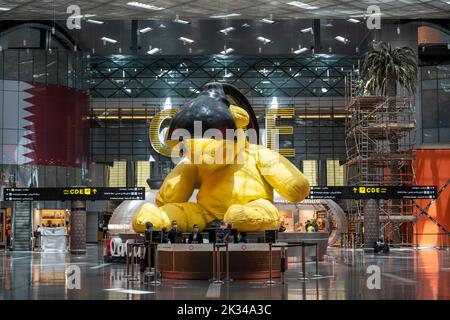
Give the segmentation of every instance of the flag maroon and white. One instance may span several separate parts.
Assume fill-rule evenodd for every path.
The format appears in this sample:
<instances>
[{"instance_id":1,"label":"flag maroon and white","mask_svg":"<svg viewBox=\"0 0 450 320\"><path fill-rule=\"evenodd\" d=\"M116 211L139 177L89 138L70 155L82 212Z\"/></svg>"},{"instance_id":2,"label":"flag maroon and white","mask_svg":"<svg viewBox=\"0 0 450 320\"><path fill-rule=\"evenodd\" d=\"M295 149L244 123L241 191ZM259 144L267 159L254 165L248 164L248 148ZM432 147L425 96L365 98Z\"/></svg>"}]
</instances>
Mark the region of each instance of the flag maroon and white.
<instances>
[{"instance_id":1,"label":"flag maroon and white","mask_svg":"<svg viewBox=\"0 0 450 320\"><path fill-rule=\"evenodd\" d=\"M4 164L33 165L46 165L76 167L80 167L88 161L89 149L88 145L89 129L88 113L89 97L82 91L62 86L7 80L0 80L0 101L2 101L3 112L0 127L3 131L2 155L0 162Z\"/></svg>"}]
</instances>

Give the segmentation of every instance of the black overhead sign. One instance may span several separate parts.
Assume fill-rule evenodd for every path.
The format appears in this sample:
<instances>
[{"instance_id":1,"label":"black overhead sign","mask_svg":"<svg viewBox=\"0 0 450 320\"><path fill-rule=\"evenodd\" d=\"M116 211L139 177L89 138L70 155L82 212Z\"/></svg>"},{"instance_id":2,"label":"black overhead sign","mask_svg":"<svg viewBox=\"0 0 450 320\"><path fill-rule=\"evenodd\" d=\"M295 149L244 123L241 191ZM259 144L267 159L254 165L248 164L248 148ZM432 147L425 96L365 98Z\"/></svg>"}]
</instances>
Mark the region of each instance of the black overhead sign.
<instances>
[{"instance_id":1,"label":"black overhead sign","mask_svg":"<svg viewBox=\"0 0 450 320\"><path fill-rule=\"evenodd\" d=\"M437 195L436 186L329 186L331 187L323 186L311 187L310 193L307 199L330 199L334 200L341 199L418 199L435 199Z\"/></svg>"},{"instance_id":2,"label":"black overhead sign","mask_svg":"<svg viewBox=\"0 0 450 320\"><path fill-rule=\"evenodd\" d=\"M145 200L145 188L138 187L124 188L106 188L102 187L98 188L94 187L70 187L66 188L4 188L4 201L55 201L78 200Z\"/></svg>"}]
</instances>

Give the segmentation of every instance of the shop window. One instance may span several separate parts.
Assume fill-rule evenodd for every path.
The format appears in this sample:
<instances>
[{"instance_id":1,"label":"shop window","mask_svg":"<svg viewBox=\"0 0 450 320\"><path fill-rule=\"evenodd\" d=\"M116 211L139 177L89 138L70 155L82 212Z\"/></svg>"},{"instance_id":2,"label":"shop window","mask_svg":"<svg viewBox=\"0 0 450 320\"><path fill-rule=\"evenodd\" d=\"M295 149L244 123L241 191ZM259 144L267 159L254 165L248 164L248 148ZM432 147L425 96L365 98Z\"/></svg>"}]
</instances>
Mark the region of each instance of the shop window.
<instances>
[{"instance_id":1,"label":"shop window","mask_svg":"<svg viewBox=\"0 0 450 320\"><path fill-rule=\"evenodd\" d=\"M339 160L327 160L327 185L330 186L343 186L344 184L344 165L340 165Z\"/></svg>"},{"instance_id":2,"label":"shop window","mask_svg":"<svg viewBox=\"0 0 450 320\"><path fill-rule=\"evenodd\" d=\"M450 128L439 128L439 141L442 142L450 142Z\"/></svg>"},{"instance_id":3,"label":"shop window","mask_svg":"<svg viewBox=\"0 0 450 320\"><path fill-rule=\"evenodd\" d=\"M304 160L303 163L303 173L308 179L310 183L310 185L315 186L318 184L317 181L317 160Z\"/></svg>"},{"instance_id":4,"label":"shop window","mask_svg":"<svg viewBox=\"0 0 450 320\"><path fill-rule=\"evenodd\" d=\"M126 161L114 161L112 167L110 167L109 172L109 187L125 187L126 185Z\"/></svg>"},{"instance_id":5,"label":"shop window","mask_svg":"<svg viewBox=\"0 0 450 320\"><path fill-rule=\"evenodd\" d=\"M444 89L447 87L443 87L439 90L438 94L439 112L439 127L443 127L448 128L450 127L450 92ZM450 80L447 85L450 89Z\"/></svg>"},{"instance_id":6,"label":"shop window","mask_svg":"<svg viewBox=\"0 0 450 320\"><path fill-rule=\"evenodd\" d=\"M150 189L146 181L150 176L150 163L147 161L136 161L136 187L145 187L148 192Z\"/></svg>"},{"instance_id":7,"label":"shop window","mask_svg":"<svg viewBox=\"0 0 450 320\"><path fill-rule=\"evenodd\" d=\"M437 94L436 90L423 90L422 93L422 123L424 128L430 128L437 127L438 119L438 113Z\"/></svg>"},{"instance_id":8,"label":"shop window","mask_svg":"<svg viewBox=\"0 0 450 320\"><path fill-rule=\"evenodd\" d=\"M427 129L423 129L423 142L426 143L434 143L438 142L438 128L425 128Z\"/></svg>"}]
</instances>

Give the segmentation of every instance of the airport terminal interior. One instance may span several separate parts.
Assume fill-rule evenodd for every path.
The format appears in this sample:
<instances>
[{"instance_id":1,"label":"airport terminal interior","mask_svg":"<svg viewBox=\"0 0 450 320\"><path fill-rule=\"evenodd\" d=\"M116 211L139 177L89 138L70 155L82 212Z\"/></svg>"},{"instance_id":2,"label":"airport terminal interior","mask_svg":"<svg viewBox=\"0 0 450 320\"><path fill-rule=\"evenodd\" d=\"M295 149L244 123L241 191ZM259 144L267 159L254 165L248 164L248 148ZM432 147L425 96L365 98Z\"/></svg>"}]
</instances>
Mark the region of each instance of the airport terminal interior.
<instances>
[{"instance_id":1,"label":"airport terminal interior","mask_svg":"<svg viewBox=\"0 0 450 320\"><path fill-rule=\"evenodd\" d=\"M0 300L450 300L450 1L266 0L72 0L0 0Z\"/></svg>"}]
</instances>

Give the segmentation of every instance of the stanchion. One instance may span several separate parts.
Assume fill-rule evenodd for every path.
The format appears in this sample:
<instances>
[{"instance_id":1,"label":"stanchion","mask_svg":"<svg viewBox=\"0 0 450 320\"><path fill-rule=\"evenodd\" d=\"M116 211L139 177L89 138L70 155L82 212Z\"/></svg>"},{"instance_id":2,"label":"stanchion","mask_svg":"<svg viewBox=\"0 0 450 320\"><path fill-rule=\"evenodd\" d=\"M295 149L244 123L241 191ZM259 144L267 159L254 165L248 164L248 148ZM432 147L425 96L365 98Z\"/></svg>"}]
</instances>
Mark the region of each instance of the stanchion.
<instances>
[{"instance_id":1,"label":"stanchion","mask_svg":"<svg viewBox=\"0 0 450 320\"><path fill-rule=\"evenodd\" d=\"M135 248L136 244L134 243L132 244L130 244L132 256L131 257L131 277L128 278L128 281L137 281L140 280L136 277L135 276L135 266L137 259L136 255L135 254Z\"/></svg>"},{"instance_id":2,"label":"stanchion","mask_svg":"<svg viewBox=\"0 0 450 320\"><path fill-rule=\"evenodd\" d=\"M151 265L152 263L152 245L149 241L146 245L147 255L148 271L146 272L146 276L150 279L153 274ZM150 283L150 280L149 281Z\"/></svg>"},{"instance_id":3,"label":"stanchion","mask_svg":"<svg viewBox=\"0 0 450 320\"><path fill-rule=\"evenodd\" d=\"M269 243L269 280L265 282L268 286L272 286L272 285L276 284L276 282L272 280L272 243Z\"/></svg>"},{"instance_id":4,"label":"stanchion","mask_svg":"<svg viewBox=\"0 0 450 320\"><path fill-rule=\"evenodd\" d=\"M125 255L126 263L126 275L125 273L124 278L129 278L131 277L130 272L130 251L131 243L127 242L126 243L126 251Z\"/></svg>"},{"instance_id":5,"label":"stanchion","mask_svg":"<svg viewBox=\"0 0 450 320\"><path fill-rule=\"evenodd\" d=\"M217 248L216 252L217 256L216 261L216 270L217 268L216 280L212 283L217 284L221 284L225 283L221 280L220 281L221 275L221 253L220 246L222 245L216 244Z\"/></svg>"},{"instance_id":6,"label":"stanchion","mask_svg":"<svg viewBox=\"0 0 450 320\"><path fill-rule=\"evenodd\" d=\"M285 284L285 278L286 264L287 260L286 255L287 257L286 251L287 251L285 247L284 246L280 248L281 260L281 264L280 268L282 279L282 284Z\"/></svg>"},{"instance_id":7,"label":"stanchion","mask_svg":"<svg viewBox=\"0 0 450 320\"><path fill-rule=\"evenodd\" d=\"M230 278L229 271L229 247L228 243L225 244L226 252L225 258L226 266L226 275L224 281L226 282L230 282L234 280Z\"/></svg>"},{"instance_id":8,"label":"stanchion","mask_svg":"<svg viewBox=\"0 0 450 320\"><path fill-rule=\"evenodd\" d=\"M150 276L151 276L151 272L152 266L151 268L152 260L152 256L151 243L147 243L147 253L148 273L146 273Z\"/></svg>"},{"instance_id":9,"label":"stanchion","mask_svg":"<svg viewBox=\"0 0 450 320\"><path fill-rule=\"evenodd\" d=\"M158 244L151 244L152 247L152 245L154 246L155 254L155 259L154 275L154 279L151 283L155 286L157 286L161 284L161 283L158 279ZM151 250L149 254L151 255Z\"/></svg>"},{"instance_id":10,"label":"stanchion","mask_svg":"<svg viewBox=\"0 0 450 320\"><path fill-rule=\"evenodd\" d=\"M139 246L140 265L140 280L142 284L145 283L145 262L146 244L144 243ZM144 264L144 267L142 267L142 264Z\"/></svg>"},{"instance_id":11,"label":"stanchion","mask_svg":"<svg viewBox=\"0 0 450 320\"><path fill-rule=\"evenodd\" d=\"M315 243L315 252L316 250L315 256L316 272L314 276L313 274L313 277L318 278L322 276L319 273L319 248L317 243Z\"/></svg>"},{"instance_id":12,"label":"stanchion","mask_svg":"<svg viewBox=\"0 0 450 320\"><path fill-rule=\"evenodd\" d=\"M216 279L216 247L215 243L212 243L213 247L212 253L212 257L213 261L212 262L212 278L208 281L214 282Z\"/></svg>"},{"instance_id":13,"label":"stanchion","mask_svg":"<svg viewBox=\"0 0 450 320\"><path fill-rule=\"evenodd\" d=\"M301 280L306 280L306 254L305 249L306 247L304 243L303 242L301 246L302 248L302 278L299 279Z\"/></svg>"},{"instance_id":14,"label":"stanchion","mask_svg":"<svg viewBox=\"0 0 450 320\"><path fill-rule=\"evenodd\" d=\"M318 243L316 243L316 258L315 256L316 260L316 276L320 276L319 273L319 250Z\"/></svg>"}]
</instances>

